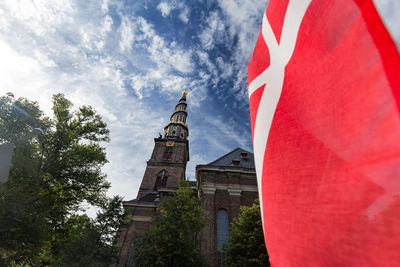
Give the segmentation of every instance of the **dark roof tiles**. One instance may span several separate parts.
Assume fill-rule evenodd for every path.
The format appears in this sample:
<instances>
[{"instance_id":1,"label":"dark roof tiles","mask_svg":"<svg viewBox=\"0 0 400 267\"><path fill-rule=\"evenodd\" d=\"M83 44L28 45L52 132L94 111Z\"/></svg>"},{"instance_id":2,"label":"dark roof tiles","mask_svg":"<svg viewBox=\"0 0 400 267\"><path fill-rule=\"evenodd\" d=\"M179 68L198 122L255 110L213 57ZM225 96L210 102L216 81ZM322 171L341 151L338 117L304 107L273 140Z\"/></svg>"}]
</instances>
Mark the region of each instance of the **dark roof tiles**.
<instances>
[{"instance_id":1,"label":"dark roof tiles","mask_svg":"<svg viewBox=\"0 0 400 267\"><path fill-rule=\"evenodd\" d=\"M207 165L214 166L232 167L251 168L255 168L254 160L254 156L253 153L240 148L236 148L236 149L230 152L214 161L207 164Z\"/></svg>"}]
</instances>

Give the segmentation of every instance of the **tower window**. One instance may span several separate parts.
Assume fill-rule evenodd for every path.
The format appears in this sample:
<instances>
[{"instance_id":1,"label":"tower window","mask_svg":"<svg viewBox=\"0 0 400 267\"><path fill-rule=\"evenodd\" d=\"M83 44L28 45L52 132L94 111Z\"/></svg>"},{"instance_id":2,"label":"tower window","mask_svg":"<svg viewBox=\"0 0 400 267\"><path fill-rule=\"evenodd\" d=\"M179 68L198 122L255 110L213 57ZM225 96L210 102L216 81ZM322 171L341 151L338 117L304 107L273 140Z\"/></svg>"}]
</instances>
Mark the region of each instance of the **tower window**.
<instances>
[{"instance_id":1,"label":"tower window","mask_svg":"<svg viewBox=\"0 0 400 267\"><path fill-rule=\"evenodd\" d=\"M170 159L172 158L173 148L174 147L166 147L164 154L164 159Z\"/></svg>"}]
</instances>

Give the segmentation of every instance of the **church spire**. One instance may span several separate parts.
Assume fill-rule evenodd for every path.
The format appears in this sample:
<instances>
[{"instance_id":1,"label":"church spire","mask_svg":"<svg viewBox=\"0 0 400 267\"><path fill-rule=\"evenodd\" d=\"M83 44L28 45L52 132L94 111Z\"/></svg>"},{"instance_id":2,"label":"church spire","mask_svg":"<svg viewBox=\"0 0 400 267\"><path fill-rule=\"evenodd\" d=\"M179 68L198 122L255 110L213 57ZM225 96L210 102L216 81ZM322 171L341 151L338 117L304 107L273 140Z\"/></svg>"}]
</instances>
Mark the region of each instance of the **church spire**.
<instances>
[{"instance_id":1,"label":"church spire","mask_svg":"<svg viewBox=\"0 0 400 267\"><path fill-rule=\"evenodd\" d=\"M187 113L186 110L187 105L186 100L187 93L186 89L182 92L182 96L175 108L175 109L170 118L170 122L164 127L164 138L170 139L187 140L187 138L189 134L188 127L186 124Z\"/></svg>"}]
</instances>

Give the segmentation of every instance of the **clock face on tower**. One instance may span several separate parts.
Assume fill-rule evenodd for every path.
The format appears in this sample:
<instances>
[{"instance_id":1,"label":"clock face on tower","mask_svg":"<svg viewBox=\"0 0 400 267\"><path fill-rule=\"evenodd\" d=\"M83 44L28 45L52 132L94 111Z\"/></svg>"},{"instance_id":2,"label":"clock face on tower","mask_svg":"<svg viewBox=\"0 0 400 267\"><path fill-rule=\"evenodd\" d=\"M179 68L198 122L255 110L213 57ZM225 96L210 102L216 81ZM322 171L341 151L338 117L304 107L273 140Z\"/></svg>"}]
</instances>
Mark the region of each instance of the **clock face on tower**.
<instances>
[{"instance_id":1,"label":"clock face on tower","mask_svg":"<svg viewBox=\"0 0 400 267\"><path fill-rule=\"evenodd\" d=\"M175 143L174 141L170 140L166 142L166 146L169 147L173 147Z\"/></svg>"}]
</instances>

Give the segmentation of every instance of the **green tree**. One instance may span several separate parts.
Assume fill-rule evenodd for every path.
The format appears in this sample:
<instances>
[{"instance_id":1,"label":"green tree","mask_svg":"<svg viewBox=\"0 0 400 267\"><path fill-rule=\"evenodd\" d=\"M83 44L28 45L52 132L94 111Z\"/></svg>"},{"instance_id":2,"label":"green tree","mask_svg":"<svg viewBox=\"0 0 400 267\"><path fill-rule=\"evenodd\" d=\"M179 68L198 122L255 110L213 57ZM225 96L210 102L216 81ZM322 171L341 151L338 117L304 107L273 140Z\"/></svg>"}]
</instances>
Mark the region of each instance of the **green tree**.
<instances>
[{"instance_id":1,"label":"green tree","mask_svg":"<svg viewBox=\"0 0 400 267\"><path fill-rule=\"evenodd\" d=\"M228 245L224 247L226 255L224 261L227 266L238 267L243 267L250 266L255 267L260 266L261 267L269 266L269 259L264 240L259 202L257 199L251 207L242 206L240 216L234 219L234 221L231 225L231 230L228 241Z\"/></svg>"},{"instance_id":2,"label":"green tree","mask_svg":"<svg viewBox=\"0 0 400 267\"><path fill-rule=\"evenodd\" d=\"M204 266L205 264L196 247L196 236L203 226L202 211L199 199L193 193L188 181L183 180L179 183L179 187L174 196L160 204L159 210L160 214L154 220L147 231L135 238L132 245L133 250L132 261L135 266Z\"/></svg>"},{"instance_id":3,"label":"green tree","mask_svg":"<svg viewBox=\"0 0 400 267\"><path fill-rule=\"evenodd\" d=\"M59 242L60 249L59 258L49 257L49 265L56 266L76 267L87 266L110 266L113 262L117 260L117 251L114 242L120 223L122 217L121 198L116 197L107 201L107 203L97 215L96 219L92 219L85 215L74 215L69 218L64 228L65 234L65 238Z\"/></svg>"},{"instance_id":4,"label":"green tree","mask_svg":"<svg viewBox=\"0 0 400 267\"><path fill-rule=\"evenodd\" d=\"M11 142L15 145L8 182L0 185L0 258L2 263L7 266L26 264L34 266L41 265L50 265L63 255L65 246L77 231L70 225L74 222L86 229L92 228L100 232L101 242L111 247L109 234L102 233L108 228L112 232L117 225L100 227L100 223L82 218L78 220L76 214L82 211L82 203L86 202L103 209L103 222L106 214L114 216L107 221L117 224L121 221L122 215L121 198L108 199L105 193L110 186L100 168L107 162L105 150L100 143L109 141L109 131L99 115L89 106L83 106L73 110L72 103L61 94L53 95L53 119L46 117L37 104L24 98L15 99L11 93L0 98L0 143Z\"/></svg>"}]
</instances>

